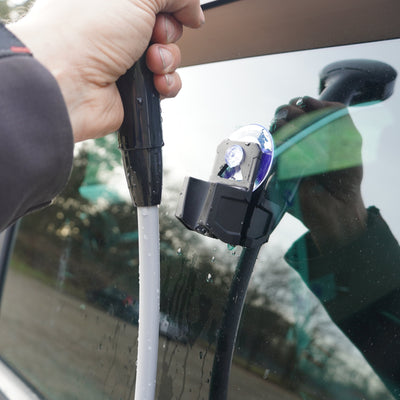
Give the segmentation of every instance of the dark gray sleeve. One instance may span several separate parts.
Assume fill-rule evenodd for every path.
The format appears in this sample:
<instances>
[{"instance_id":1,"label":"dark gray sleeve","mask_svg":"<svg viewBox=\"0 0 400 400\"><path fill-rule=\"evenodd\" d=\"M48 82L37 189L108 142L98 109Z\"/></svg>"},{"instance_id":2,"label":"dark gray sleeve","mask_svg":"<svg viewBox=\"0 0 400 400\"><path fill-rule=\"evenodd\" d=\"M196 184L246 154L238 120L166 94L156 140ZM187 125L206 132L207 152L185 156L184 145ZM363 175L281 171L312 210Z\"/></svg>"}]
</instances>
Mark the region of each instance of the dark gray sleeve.
<instances>
[{"instance_id":1,"label":"dark gray sleeve","mask_svg":"<svg viewBox=\"0 0 400 400\"><path fill-rule=\"evenodd\" d=\"M0 231L1 231L27 213L50 203L66 184L71 170L73 154L73 140L72 131L66 107L58 85L53 76L37 61L31 57L15 57L0 58Z\"/></svg>"}]
</instances>

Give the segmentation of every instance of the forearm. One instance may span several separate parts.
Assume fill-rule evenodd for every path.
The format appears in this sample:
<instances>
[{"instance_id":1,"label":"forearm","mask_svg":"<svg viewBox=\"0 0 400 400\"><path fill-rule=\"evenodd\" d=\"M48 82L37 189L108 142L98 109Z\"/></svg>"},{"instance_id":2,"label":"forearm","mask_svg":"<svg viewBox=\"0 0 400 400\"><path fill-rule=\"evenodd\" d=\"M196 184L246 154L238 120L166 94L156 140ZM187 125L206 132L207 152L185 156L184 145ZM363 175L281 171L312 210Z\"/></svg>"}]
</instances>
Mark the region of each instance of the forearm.
<instances>
[{"instance_id":1,"label":"forearm","mask_svg":"<svg viewBox=\"0 0 400 400\"><path fill-rule=\"evenodd\" d=\"M322 215L318 224L313 225L310 230L310 234L316 246L322 255L327 254L330 252L344 247L351 243L367 231L367 211L360 194L357 199L355 198L348 204L344 207L333 207L326 213L324 222ZM330 215L334 210L337 214Z\"/></svg>"},{"instance_id":2,"label":"forearm","mask_svg":"<svg viewBox=\"0 0 400 400\"><path fill-rule=\"evenodd\" d=\"M300 271L300 265L307 265L307 276L302 276L309 287L321 300L334 321L338 322L372 305L393 291L400 288L400 277L398 273L400 258L400 248L389 228L380 215L379 210L374 207L368 208L367 228L359 236L343 246L322 254L318 250L309 233L296 241L285 257L289 264L294 268Z\"/></svg>"},{"instance_id":3,"label":"forearm","mask_svg":"<svg viewBox=\"0 0 400 400\"><path fill-rule=\"evenodd\" d=\"M36 60L29 56L16 56L0 58L0 121L1 133L0 158L2 167L0 171L0 231L4 229L26 213L50 203L53 198L59 193L66 183L71 169L73 152L73 140L70 122L64 101L58 86L52 75Z\"/></svg>"}]
</instances>

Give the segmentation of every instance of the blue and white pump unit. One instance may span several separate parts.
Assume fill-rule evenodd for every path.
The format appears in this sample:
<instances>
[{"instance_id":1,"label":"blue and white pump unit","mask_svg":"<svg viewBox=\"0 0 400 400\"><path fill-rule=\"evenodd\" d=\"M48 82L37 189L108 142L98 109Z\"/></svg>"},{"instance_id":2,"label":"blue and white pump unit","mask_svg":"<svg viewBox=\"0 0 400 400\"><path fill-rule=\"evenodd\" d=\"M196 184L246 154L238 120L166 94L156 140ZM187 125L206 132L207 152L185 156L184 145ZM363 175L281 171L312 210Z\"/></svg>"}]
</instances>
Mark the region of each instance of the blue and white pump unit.
<instances>
[{"instance_id":1,"label":"blue and white pump unit","mask_svg":"<svg viewBox=\"0 0 400 400\"><path fill-rule=\"evenodd\" d=\"M176 213L177 218L188 228L210 237L217 238L231 245L240 245L244 247L255 247L267 241L270 234L276 222L281 207L267 199L262 194L270 176L274 157L274 146L272 137L269 131L261 125L253 124L242 127L219 145L211 176L209 182L190 177L185 178L183 190L180 196Z\"/></svg>"}]
</instances>

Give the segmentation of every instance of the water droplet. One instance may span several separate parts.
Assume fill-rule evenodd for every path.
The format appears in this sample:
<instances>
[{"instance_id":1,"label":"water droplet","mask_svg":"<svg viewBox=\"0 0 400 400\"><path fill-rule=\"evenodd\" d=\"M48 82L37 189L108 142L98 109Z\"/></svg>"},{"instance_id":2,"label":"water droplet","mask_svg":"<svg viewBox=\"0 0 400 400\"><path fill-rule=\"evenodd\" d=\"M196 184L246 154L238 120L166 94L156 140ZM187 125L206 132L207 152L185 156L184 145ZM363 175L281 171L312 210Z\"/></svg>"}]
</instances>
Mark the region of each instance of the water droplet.
<instances>
[{"instance_id":1,"label":"water droplet","mask_svg":"<svg viewBox=\"0 0 400 400\"><path fill-rule=\"evenodd\" d=\"M182 249L180 248L177 249L177 253L180 257L182 254Z\"/></svg>"},{"instance_id":2,"label":"water droplet","mask_svg":"<svg viewBox=\"0 0 400 400\"><path fill-rule=\"evenodd\" d=\"M216 259L214 255L211 259L211 262L215 262Z\"/></svg>"},{"instance_id":3,"label":"water droplet","mask_svg":"<svg viewBox=\"0 0 400 400\"><path fill-rule=\"evenodd\" d=\"M207 276L206 280L208 283L212 282L212 275L209 273Z\"/></svg>"},{"instance_id":4,"label":"water droplet","mask_svg":"<svg viewBox=\"0 0 400 400\"><path fill-rule=\"evenodd\" d=\"M143 98L141 97L137 97L136 99L138 104L141 105L143 104Z\"/></svg>"}]
</instances>

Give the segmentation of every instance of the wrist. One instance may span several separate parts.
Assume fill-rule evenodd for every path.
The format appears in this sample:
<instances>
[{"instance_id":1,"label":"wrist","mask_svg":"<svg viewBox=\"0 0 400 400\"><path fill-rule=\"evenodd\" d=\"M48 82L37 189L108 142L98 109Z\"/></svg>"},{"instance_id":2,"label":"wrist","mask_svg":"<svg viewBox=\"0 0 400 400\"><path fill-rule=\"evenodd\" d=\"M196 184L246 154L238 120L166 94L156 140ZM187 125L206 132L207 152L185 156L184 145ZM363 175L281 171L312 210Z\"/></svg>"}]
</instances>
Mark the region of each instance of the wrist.
<instances>
[{"instance_id":1,"label":"wrist","mask_svg":"<svg viewBox=\"0 0 400 400\"><path fill-rule=\"evenodd\" d=\"M367 211L363 203L350 207L348 207L339 214L333 215L328 221L324 221L324 223L310 229L311 236L317 248L322 255L347 245L354 241L366 231L367 227Z\"/></svg>"},{"instance_id":2,"label":"wrist","mask_svg":"<svg viewBox=\"0 0 400 400\"><path fill-rule=\"evenodd\" d=\"M79 118L77 118L77 111L84 100L82 89L81 79L78 73L77 69L71 67L67 60L67 56L69 57L73 54L72 49L64 48L61 50L66 56L60 58L60 53L57 49L58 44L53 42L52 38L45 34L46 29L42 29L37 33L37 26L42 26L46 22L35 21L31 21L29 15L15 23L7 25L7 29L27 46L36 60L50 72L56 81L63 97L67 108L74 136L76 142L76 135L80 128Z\"/></svg>"},{"instance_id":3,"label":"wrist","mask_svg":"<svg viewBox=\"0 0 400 400\"><path fill-rule=\"evenodd\" d=\"M0 57L16 56L20 55L24 56L32 56L31 52L22 41L5 26L0 22Z\"/></svg>"}]
</instances>

